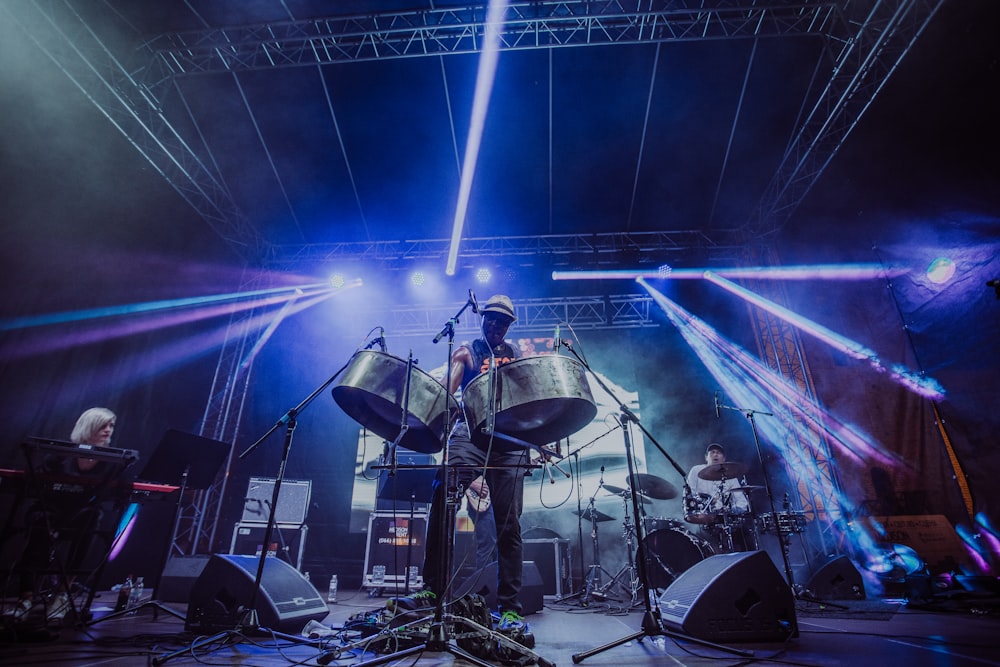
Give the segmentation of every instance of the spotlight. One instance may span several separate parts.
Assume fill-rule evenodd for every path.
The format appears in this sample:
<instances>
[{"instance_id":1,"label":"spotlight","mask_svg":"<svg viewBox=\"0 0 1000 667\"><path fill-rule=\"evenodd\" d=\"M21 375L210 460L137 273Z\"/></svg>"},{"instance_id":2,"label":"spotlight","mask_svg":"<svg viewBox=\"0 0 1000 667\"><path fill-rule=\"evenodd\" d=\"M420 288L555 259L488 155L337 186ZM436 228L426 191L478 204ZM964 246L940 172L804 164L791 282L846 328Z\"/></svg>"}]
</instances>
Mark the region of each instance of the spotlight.
<instances>
[{"instance_id":1,"label":"spotlight","mask_svg":"<svg viewBox=\"0 0 1000 667\"><path fill-rule=\"evenodd\" d=\"M663 278L669 276L673 270L671 266L667 264L663 264L658 268L657 272L659 277Z\"/></svg>"},{"instance_id":2,"label":"spotlight","mask_svg":"<svg viewBox=\"0 0 1000 667\"><path fill-rule=\"evenodd\" d=\"M342 288L346 283L345 277L339 273L335 273L330 276L329 281L332 287L336 289Z\"/></svg>"},{"instance_id":3,"label":"spotlight","mask_svg":"<svg viewBox=\"0 0 1000 667\"><path fill-rule=\"evenodd\" d=\"M412 285L417 286L421 286L425 283L426 279L425 274L421 271L415 271L411 276L410 280Z\"/></svg>"},{"instance_id":4,"label":"spotlight","mask_svg":"<svg viewBox=\"0 0 1000 667\"><path fill-rule=\"evenodd\" d=\"M488 283L492 276L491 271L487 268L479 268L476 273L476 279L478 283L483 284Z\"/></svg>"},{"instance_id":5,"label":"spotlight","mask_svg":"<svg viewBox=\"0 0 1000 667\"><path fill-rule=\"evenodd\" d=\"M945 257L939 257L932 261L927 270L927 276L930 281L936 284L942 284L948 282L954 275L956 267L953 261Z\"/></svg>"}]
</instances>

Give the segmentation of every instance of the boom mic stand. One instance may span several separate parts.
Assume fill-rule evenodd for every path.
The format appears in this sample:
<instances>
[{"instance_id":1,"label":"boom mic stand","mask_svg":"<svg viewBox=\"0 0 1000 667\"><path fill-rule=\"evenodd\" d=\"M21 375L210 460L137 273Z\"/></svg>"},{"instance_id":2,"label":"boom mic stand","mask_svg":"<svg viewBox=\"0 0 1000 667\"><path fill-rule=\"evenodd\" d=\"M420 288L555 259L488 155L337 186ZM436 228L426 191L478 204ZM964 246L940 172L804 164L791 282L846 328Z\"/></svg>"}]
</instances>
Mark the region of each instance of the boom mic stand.
<instances>
[{"instance_id":1,"label":"boom mic stand","mask_svg":"<svg viewBox=\"0 0 1000 667\"><path fill-rule=\"evenodd\" d=\"M769 476L766 466L756 424L755 415L773 416L774 414L753 409L741 408L720 404L716 395L716 408L735 411L744 414L750 424L757 455L762 471L763 482L768 500L771 515L779 541L782 558L787 582L795 598L812 602L821 602L828 606L846 610L848 607L826 601L822 601L808 594L805 588L795 583L788 555L789 549L789 533L783 530L779 520L769 480Z\"/></svg>"},{"instance_id":2,"label":"boom mic stand","mask_svg":"<svg viewBox=\"0 0 1000 667\"><path fill-rule=\"evenodd\" d=\"M635 424L678 470L683 474L682 470L663 449L641 424L635 414L624 404L579 355L573 347L567 347L570 351L612 399L619 405L627 467L632 490L631 499L636 520L637 554L637 564L639 579L644 590L644 612L640 630L598 647L571 656L575 665L589 657L634 640L646 637L667 636L676 639L686 640L744 657L754 657L752 652L725 646L665 629L661 621L661 615L654 589L650 587L647 569L648 564L641 506L639 498L641 490L634 460L629 424Z\"/></svg>"},{"instance_id":3,"label":"boom mic stand","mask_svg":"<svg viewBox=\"0 0 1000 667\"><path fill-rule=\"evenodd\" d=\"M537 662L542 667L555 667L553 663L547 661L522 645L518 644L502 634L468 619L444 613L445 601L450 585L445 585L441 594L437 599L431 624L427 632L427 639L424 643L393 653L355 664L354 667L366 667L382 664L427 651L449 653L456 657L464 659L480 667L495 667L491 664L465 651L454 642L453 630L456 624L463 624L472 632L486 636L503 646ZM442 540L444 558L432 566L441 568L442 583L450 578L453 559L455 519L458 505L464 493L460 488L452 490L453 470L448 451L451 426L446 402L445 412L443 461L440 467L443 499L440 519L444 525L428 525L428 531L437 531ZM466 309L472 307L474 313L478 313L478 306L470 289L470 298L446 324L432 341L437 344L444 336L448 338L445 384L446 392L450 392L452 377L451 361L454 348L455 326ZM487 407L490 412L496 409L492 399ZM492 416L488 422L492 426Z\"/></svg>"},{"instance_id":4,"label":"boom mic stand","mask_svg":"<svg viewBox=\"0 0 1000 667\"><path fill-rule=\"evenodd\" d=\"M327 380L296 406L287 411L266 433L239 455L240 460L246 457L252 452L282 425L286 426L283 450L273 488L266 527L263 537L262 547L250 600L242 611L233 628L199 640L190 646L174 652L152 658L151 665L161 665L172 658L218 642L226 643L243 639L246 633L264 631L268 634L299 643L313 643L313 641L260 627L256 610L270 539L275 527L275 514L285 470L291 447L294 431L297 425L297 416L351 364L350 359Z\"/></svg>"}]
</instances>

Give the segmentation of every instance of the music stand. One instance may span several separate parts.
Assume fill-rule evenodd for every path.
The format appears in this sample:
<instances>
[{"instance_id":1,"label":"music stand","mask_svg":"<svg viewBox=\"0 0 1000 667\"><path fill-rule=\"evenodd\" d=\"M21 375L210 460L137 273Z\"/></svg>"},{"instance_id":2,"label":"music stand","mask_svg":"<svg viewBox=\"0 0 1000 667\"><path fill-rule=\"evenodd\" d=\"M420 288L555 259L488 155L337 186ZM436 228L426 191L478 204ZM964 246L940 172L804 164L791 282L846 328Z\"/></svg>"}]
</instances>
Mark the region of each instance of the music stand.
<instances>
[{"instance_id":1,"label":"music stand","mask_svg":"<svg viewBox=\"0 0 1000 667\"><path fill-rule=\"evenodd\" d=\"M387 466L390 471L388 478L376 497L381 500L404 501L409 502L409 525L411 530L414 525L415 503L431 503L433 495L433 483L437 473L437 466L429 468L397 468L393 470ZM406 560L404 572L404 595L409 595L410 589L410 579L409 574L412 561L412 550L413 536L408 534L406 552Z\"/></svg>"},{"instance_id":2,"label":"music stand","mask_svg":"<svg viewBox=\"0 0 1000 667\"><path fill-rule=\"evenodd\" d=\"M163 573L174 547L181 514L181 506L186 490L203 490L211 486L230 450L229 444L201 436L169 428L164 434L137 478L138 480L171 485L178 487L170 538L161 556L158 570L160 574L154 586L154 593L159 591ZM136 612L152 606L155 621L160 610L186 622L186 616L166 606L156 599L151 600L136 607L116 612L93 621L89 625Z\"/></svg>"}]
</instances>

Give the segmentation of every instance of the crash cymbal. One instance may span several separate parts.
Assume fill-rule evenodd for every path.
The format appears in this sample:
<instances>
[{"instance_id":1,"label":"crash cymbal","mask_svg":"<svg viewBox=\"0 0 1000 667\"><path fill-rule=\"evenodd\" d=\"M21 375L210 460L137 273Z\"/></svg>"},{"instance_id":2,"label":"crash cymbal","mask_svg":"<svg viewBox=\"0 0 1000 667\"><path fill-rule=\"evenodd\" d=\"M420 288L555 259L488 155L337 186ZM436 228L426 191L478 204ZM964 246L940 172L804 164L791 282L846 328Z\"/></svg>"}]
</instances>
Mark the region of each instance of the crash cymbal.
<instances>
[{"instance_id":1,"label":"crash cymbal","mask_svg":"<svg viewBox=\"0 0 1000 667\"><path fill-rule=\"evenodd\" d=\"M587 508L581 511L579 510L574 510L573 513L589 521L594 519L598 522L613 521L614 517L607 515L599 510Z\"/></svg>"},{"instance_id":2,"label":"crash cymbal","mask_svg":"<svg viewBox=\"0 0 1000 667\"><path fill-rule=\"evenodd\" d=\"M622 495L631 496L631 488L624 488L611 485L604 485L604 489L616 495ZM647 504L653 502L648 498L641 494L637 494L640 501Z\"/></svg>"},{"instance_id":3,"label":"crash cymbal","mask_svg":"<svg viewBox=\"0 0 1000 667\"><path fill-rule=\"evenodd\" d=\"M743 486L732 488L727 491L738 492L749 493L756 490L762 489L765 487L758 485L743 485Z\"/></svg>"},{"instance_id":4,"label":"crash cymbal","mask_svg":"<svg viewBox=\"0 0 1000 667\"><path fill-rule=\"evenodd\" d=\"M664 479L654 475L641 473L638 473L632 477L633 482L631 486L640 489L641 493L652 498L664 500L674 498L678 496L678 492L676 488Z\"/></svg>"},{"instance_id":5,"label":"crash cymbal","mask_svg":"<svg viewBox=\"0 0 1000 667\"><path fill-rule=\"evenodd\" d=\"M726 462L722 463L708 465L703 469L698 472L698 477L705 480L712 481L719 481L725 479L734 479L746 473L747 468L744 464L736 462Z\"/></svg>"}]
</instances>

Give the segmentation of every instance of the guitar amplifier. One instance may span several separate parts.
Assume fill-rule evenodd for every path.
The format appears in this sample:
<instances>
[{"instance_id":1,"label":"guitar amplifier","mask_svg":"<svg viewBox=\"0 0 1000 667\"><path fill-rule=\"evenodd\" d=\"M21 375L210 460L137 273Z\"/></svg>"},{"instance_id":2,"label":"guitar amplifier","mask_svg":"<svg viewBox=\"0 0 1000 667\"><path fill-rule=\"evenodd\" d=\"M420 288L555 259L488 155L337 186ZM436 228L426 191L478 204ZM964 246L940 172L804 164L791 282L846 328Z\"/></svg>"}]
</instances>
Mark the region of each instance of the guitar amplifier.
<instances>
[{"instance_id":1,"label":"guitar amplifier","mask_svg":"<svg viewBox=\"0 0 1000 667\"><path fill-rule=\"evenodd\" d=\"M275 516L276 524L303 524L306 520L311 494L311 480L282 480ZM240 522L244 524L267 524L275 482L275 478L250 477Z\"/></svg>"}]
</instances>

